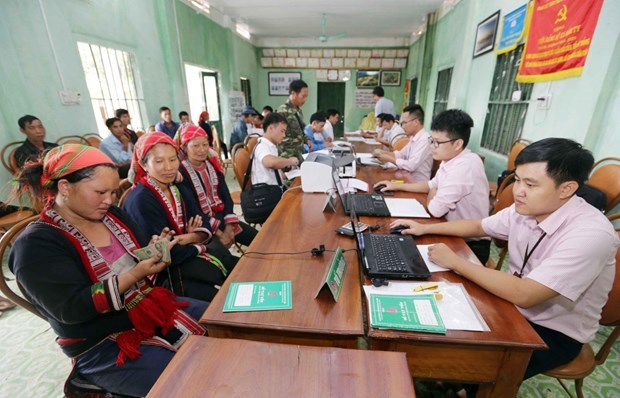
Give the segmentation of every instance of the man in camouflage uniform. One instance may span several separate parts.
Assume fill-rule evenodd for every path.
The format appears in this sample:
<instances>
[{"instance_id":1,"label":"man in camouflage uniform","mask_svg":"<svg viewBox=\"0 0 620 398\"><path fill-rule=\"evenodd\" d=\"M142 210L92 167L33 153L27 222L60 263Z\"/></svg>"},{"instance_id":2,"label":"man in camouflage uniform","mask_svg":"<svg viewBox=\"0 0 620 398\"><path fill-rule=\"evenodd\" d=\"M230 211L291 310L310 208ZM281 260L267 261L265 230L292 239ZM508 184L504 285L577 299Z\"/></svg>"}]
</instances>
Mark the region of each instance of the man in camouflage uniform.
<instances>
[{"instance_id":1,"label":"man in camouflage uniform","mask_svg":"<svg viewBox=\"0 0 620 398\"><path fill-rule=\"evenodd\" d=\"M295 80L290 83L289 88L289 97L288 101L277 109L277 112L282 114L286 117L288 125L285 138L278 146L279 156L285 158L296 157L301 165L303 159L302 155L303 149L303 144L307 143L311 152L312 144L304 132L305 125L303 121L303 115L300 108L305 103L308 96L308 85L302 80Z\"/></svg>"}]
</instances>

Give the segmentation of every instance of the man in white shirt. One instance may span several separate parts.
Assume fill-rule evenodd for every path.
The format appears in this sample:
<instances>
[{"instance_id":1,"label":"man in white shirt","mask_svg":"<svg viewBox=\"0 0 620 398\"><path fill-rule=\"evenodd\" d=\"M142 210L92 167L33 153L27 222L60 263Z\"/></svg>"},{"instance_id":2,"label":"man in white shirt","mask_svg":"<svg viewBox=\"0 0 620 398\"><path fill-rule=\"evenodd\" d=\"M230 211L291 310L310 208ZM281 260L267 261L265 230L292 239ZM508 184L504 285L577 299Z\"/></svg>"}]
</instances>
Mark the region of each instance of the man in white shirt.
<instances>
[{"instance_id":1,"label":"man in white shirt","mask_svg":"<svg viewBox=\"0 0 620 398\"><path fill-rule=\"evenodd\" d=\"M424 128L424 112L421 106L416 104L405 108L401 117L401 126L409 140L406 146L400 150L392 151L379 150L375 156L384 163L390 162L396 165L400 169L409 172L414 181L426 181L430 180L433 162L430 141L430 135Z\"/></svg>"},{"instance_id":2,"label":"man in white shirt","mask_svg":"<svg viewBox=\"0 0 620 398\"><path fill-rule=\"evenodd\" d=\"M337 124L339 121L339 117L340 115L338 110L334 109L328 109L326 113L327 118L326 121L325 125L323 128L323 133L333 141L334 137L334 135L333 126Z\"/></svg>"},{"instance_id":3,"label":"man in white shirt","mask_svg":"<svg viewBox=\"0 0 620 398\"><path fill-rule=\"evenodd\" d=\"M392 114L383 113L378 116L381 118L382 122L383 131L377 135L376 141L391 148L394 142L399 139L404 137L405 133L401 126L397 122Z\"/></svg>"},{"instance_id":4,"label":"man in white shirt","mask_svg":"<svg viewBox=\"0 0 620 398\"><path fill-rule=\"evenodd\" d=\"M259 139L254 151L254 158L252 166L251 177L252 184L265 183L269 185L280 185L275 174L281 172L278 170L288 167L295 166L299 164L297 157L283 158L278 156L278 152L277 145L281 143L286 135L287 127L287 122L286 117L279 113L274 112L266 116L263 123L264 135ZM280 182L283 178L280 174Z\"/></svg>"},{"instance_id":5,"label":"man in white shirt","mask_svg":"<svg viewBox=\"0 0 620 398\"><path fill-rule=\"evenodd\" d=\"M391 116L396 116L394 109L394 103L390 100L384 97L384 88L378 86L373 89L373 96L376 102L375 107L375 115L377 116L383 113L393 115Z\"/></svg>"}]
</instances>

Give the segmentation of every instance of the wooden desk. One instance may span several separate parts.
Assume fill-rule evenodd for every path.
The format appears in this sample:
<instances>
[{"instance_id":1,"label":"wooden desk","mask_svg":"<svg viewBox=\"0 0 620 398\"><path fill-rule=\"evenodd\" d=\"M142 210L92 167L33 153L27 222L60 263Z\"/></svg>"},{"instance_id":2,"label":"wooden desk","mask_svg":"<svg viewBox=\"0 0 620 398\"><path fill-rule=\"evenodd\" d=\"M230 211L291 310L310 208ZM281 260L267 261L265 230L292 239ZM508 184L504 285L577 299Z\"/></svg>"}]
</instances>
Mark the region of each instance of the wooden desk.
<instances>
[{"instance_id":1,"label":"wooden desk","mask_svg":"<svg viewBox=\"0 0 620 398\"><path fill-rule=\"evenodd\" d=\"M392 352L367 351L320 347L309 347L195 336L190 336L172 360L149 393L147 398L196 397L233 397L276 398L303 397L366 397L370 398L385 397L414 397L413 385L407 369L405 354Z\"/></svg>"},{"instance_id":2,"label":"wooden desk","mask_svg":"<svg viewBox=\"0 0 620 398\"><path fill-rule=\"evenodd\" d=\"M334 253L328 252L316 257L311 256L310 250L323 244L329 249L335 249L339 246L345 249L355 248L355 243L349 238L340 235L333 231L346 221L342 213L322 213L325 194L305 194L299 189L289 189L248 249L248 254L243 256L199 321L208 327L210 337L244 338L254 340L294 344L356 348L360 337L364 337L364 332L360 277L355 251L344 253L348 265L339 300L336 304L330 296L323 293L315 299L323 275ZM292 280L292 310L223 313L222 308L231 282L264 281L270 280ZM271 253L308 251L307 253L292 255L278 254L263 256L251 252Z\"/></svg>"},{"instance_id":3,"label":"wooden desk","mask_svg":"<svg viewBox=\"0 0 620 398\"><path fill-rule=\"evenodd\" d=\"M231 337L298 344L353 347L354 338L362 335L362 311L366 311L359 284L360 274L354 252L347 252L348 269L339 302L335 303L323 297L317 301L313 298L326 266L327 258L313 259L308 256L244 256L201 319L212 337ZM367 329L371 349L405 351L411 375L416 379L450 380L483 383L478 396L510 397L515 396L532 351L546 347L544 343L514 306L452 272L433 273L432 280L456 282L463 284L490 328L490 332L449 331L444 335L387 330ZM339 205L336 213L320 213L325 199L323 194L306 194L295 188L286 195L248 250L269 252L306 250L324 243L328 249L355 247L353 239L337 235L333 230L349 220ZM291 279L293 283L293 310L285 311L234 313L221 313L229 282ZM428 235L414 238L420 244L444 242L458 254L473 261L478 261L461 238ZM393 177L394 171L385 171L378 167L359 167L357 178L372 183ZM362 217L362 222L381 225L380 233L387 233L391 219L385 218ZM426 205L425 195L418 194L396 193L396 197L412 196ZM420 222L442 222L435 218Z\"/></svg>"}]
</instances>

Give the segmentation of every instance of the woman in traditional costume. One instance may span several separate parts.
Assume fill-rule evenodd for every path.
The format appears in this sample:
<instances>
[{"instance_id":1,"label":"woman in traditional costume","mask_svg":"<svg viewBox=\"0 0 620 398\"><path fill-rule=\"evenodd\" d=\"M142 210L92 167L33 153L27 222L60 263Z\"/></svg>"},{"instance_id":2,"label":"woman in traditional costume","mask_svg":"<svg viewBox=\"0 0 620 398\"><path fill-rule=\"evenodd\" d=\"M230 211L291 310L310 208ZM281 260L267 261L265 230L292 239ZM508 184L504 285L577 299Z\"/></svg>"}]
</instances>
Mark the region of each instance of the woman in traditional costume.
<instances>
[{"instance_id":1,"label":"woman in traditional costume","mask_svg":"<svg viewBox=\"0 0 620 398\"><path fill-rule=\"evenodd\" d=\"M180 194L184 188L174 183L177 178L179 166L178 149L176 143L164 133L156 132L140 137L134 148L130 177L134 185L121 206L134 220L145 233L152 234L165 228L169 228L179 241L171 251L172 261L170 267L158 276L156 283L169 288L177 294L207 301L211 301L235 264L222 263L218 258L207 251L207 244L212 236L210 221L202 218L202 213L196 202L184 200L183 197L189 197L188 193Z\"/></svg>"},{"instance_id":2,"label":"woman in traditional costume","mask_svg":"<svg viewBox=\"0 0 620 398\"><path fill-rule=\"evenodd\" d=\"M68 144L53 148L40 163L29 163L17 178L17 195L29 194L32 205L43 204L39 219L28 226L13 245L8 265L24 289L26 296L47 320L58 336L57 342L74 363L74 369L86 379L112 393L135 396L145 396L173 356L177 348L192 334L202 335L206 331L195 321L206 310L207 302L178 297L166 289L153 286L150 279L167 267L159 253L141 262L133 251L149 244L149 240L124 212L112 205L119 182L118 173L112 161L98 149L84 145ZM165 239L170 247L176 244L168 230L160 230L150 241Z\"/></svg>"},{"instance_id":3,"label":"woman in traditional costume","mask_svg":"<svg viewBox=\"0 0 620 398\"><path fill-rule=\"evenodd\" d=\"M248 247L258 232L258 231L240 220L234 212L234 204L225 180L224 172L216 154L210 147L207 133L201 128L194 125L181 127L175 138L180 149L180 171L183 178L181 184L186 188L184 192L190 193L191 197L184 199L199 204L203 219L209 220L214 236L207 246L209 252L224 262L236 264L238 258L230 253L229 249L236 241Z\"/></svg>"}]
</instances>

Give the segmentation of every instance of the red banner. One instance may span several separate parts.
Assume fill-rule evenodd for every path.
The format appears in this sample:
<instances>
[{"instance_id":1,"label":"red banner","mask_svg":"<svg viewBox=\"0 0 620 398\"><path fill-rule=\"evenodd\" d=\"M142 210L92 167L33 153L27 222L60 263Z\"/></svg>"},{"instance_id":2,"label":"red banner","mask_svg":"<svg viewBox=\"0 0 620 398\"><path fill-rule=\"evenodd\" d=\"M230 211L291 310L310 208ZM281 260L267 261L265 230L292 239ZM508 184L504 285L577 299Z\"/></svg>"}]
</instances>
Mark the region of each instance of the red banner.
<instances>
[{"instance_id":1,"label":"red banner","mask_svg":"<svg viewBox=\"0 0 620 398\"><path fill-rule=\"evenodd\" d=\"M587 56L603 2L603 0L535 0L527 38L519 72L516 78L517 82L531 83L562 79L581 75Z\"/></svg>"}]
</instances>

